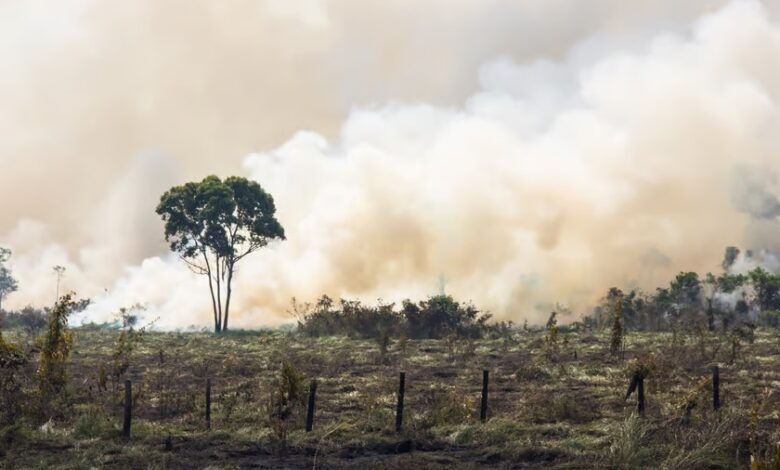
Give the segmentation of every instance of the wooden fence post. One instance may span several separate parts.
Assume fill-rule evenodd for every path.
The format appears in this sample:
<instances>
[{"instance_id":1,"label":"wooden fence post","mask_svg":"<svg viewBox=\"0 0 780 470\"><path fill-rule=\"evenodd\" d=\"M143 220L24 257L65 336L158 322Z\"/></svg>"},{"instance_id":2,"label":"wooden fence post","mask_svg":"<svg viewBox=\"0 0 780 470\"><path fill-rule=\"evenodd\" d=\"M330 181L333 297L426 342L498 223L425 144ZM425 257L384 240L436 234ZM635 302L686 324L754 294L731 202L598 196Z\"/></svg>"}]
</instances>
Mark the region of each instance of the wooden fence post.
<instances>
[{"instance_id":1,"label":"wooden fence post","mask_svg":"<svg viewBox=\"0 0 780 470\"><path fill-rule=\"evenodd\" d=\"M639 375L637 385L637 409L639 416L644 416L645 408L644 382L644 377L641 375Z\"/></svg>"},{"instance_id":2,"label":"wooden fence post","mask_svg":"<svg viewBox=\"0 0 780 470\"><path fill-rule=\"evenodd\" d=\"M404 404L405 384L405 373L400 371L400 376L398 393L398 397L396 413L396 432L400 432L402 427L403 413Z\"/></svg>"},{"instance_id":3,"label":"wooden fence post","mask_svg":"<svg viewBox=\"0 0 780 470\"><path fill-rule=\"evenodd\" d=\"M129 438L131 434L131 426L132 404L132 393L131 382L129 379L125 381L125 389L124 412L123 437Z\"/></svg>"},{"instance_id":4,"label":"wooden fence post","mask_svg":"<svg viewBox=\"0 0 780 470\"><path fill-rule=\"evenodd\" d=\"M637 411L640 416L644 416L645 406L644 383L644 377L641 373L637 371L633 375L626 394L624 399L627 400L635 390L637 393Z\"/></svg>"},{"instance_id":5,"label":"wooden fence post","mask_svg":"<svg viewBox=\"0 0 780 470\"><path fill-rule=\"evenodd\" d=\"M306 432L311 432L313 428L313 424L315 407L315 398L316 394L317 384L316 380L312 380L311 382L309 394L307 415L306 422Z\"/></svg>"},{"instance_id":6,"label":"wooden fence post","mask_svg":"<svg viewBox=\"0 0 780 470\"><path fill-rule=\"evenodd\" d=\"M719 369L718 365L712 366L712 386L713 408L714 410L718 410L721 406L720 397L720 384Z\"/></svg>"},{"instance_id":7,"label":"wooden fence post","mask_svg":"<svg viewBox=\"0 0 780 470\"><path fill-rule=\"evenodd\" d=\"M488 400L488 392L489 374L489 370L483 370L483 375L482 394L480 412L480 421L485 422L487 418Z\"/></svg>"},{"instance_id":8,"label":"wooden fence post","mask_svg":"<svg viewBox=\"0 0 780 470\"><path fill-rule=\"evenodd\" d=\"M211 430L211 379L207 377L206 386L206 407L205 411L206 425L207 429Z\"/></svg>"}]
</instances>

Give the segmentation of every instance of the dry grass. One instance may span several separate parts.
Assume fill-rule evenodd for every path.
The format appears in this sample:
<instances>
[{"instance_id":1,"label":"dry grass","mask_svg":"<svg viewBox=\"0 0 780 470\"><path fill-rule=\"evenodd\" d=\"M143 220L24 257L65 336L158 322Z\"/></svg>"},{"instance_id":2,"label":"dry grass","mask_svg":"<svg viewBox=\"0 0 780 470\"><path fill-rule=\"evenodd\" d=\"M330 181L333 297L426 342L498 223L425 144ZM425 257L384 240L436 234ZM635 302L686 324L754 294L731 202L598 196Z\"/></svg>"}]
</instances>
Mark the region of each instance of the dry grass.
<instances>
[{"instance_id":1,"label":"dry grass","mask_svg":"<svg viewBox=\"0 0 780 470\"><path fill-rule=\"evenodd\" d=\"M516 332L510 337L449 347L444 340L404 340L403 347L393 343L380 355L376 342L333 337L308 338L285 332L241 332L220 336L203 333L147 333L132 355L128 372L136 395L132 441L119 438L121 389L98 387L100 366L110 361L116 331L76 330L69 372L68 413L46 424L27 419L0 430L2 468L313 468L334 468L467 468L488 467L589 468L730 468L747 465L752 451L770 456L778 425L778 411L780 390L780 340L776 331L759 331L754 344L745 343L737 361L728 367L728 338L707 337L707 354L701 354L701 342L690 337L672 350L669 334L627 334L625 360L609 357L609 334L569 332L553 362L545 356L543 332ZM314 433L303 433L300 408L285 430L285 455L277 453L278 435L268 417L268 402L285 361L305 376L305 389L312 378L319 380ZM710 411L706 385L687 422L681 418L680 405L708 372L712 360L720 362L723 408L718 414ZM646 418L634 417L635 403L623 401L630 370L639 361L648 365ZM393 432L398 370L406 371L406 410L402 434ZM482 369L490 370L490 420L478 422ZM203 415L205 378L213 379L212 430L206 430ZM750 433L751 405L760 403L753 440ZM32 380L25 393L35 393Z\"/></svg>"}]
</instances>

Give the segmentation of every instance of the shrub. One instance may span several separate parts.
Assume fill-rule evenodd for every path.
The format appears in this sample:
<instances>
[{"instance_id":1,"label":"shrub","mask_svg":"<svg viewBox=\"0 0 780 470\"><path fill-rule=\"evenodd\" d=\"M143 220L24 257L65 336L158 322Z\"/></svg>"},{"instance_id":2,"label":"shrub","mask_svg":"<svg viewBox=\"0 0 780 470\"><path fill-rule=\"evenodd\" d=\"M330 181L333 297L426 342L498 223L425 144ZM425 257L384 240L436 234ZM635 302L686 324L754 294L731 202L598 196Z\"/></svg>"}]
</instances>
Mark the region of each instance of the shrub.
<instances>
[{"instance_id":1,"label":"shrub","mask_svg":"<svg viewBox=\"0 0 780 470\"><path fill-rule=\"evenodd\" d=\"M350 337L371 338L378 338L383 331L393 331L398 330L401 323L401 316L393 310L394 304L384 304L380 302L377 306L366 305L356 300L341 299L337 305L329 296L323 296L314 304L298 304L293 298L293 313L297 318L299 331L309 336L345 335Z\"/></svg>"},{"instance_id":2,"label":"shrub","mask_svg":"<svg viewBox=\"0 0 780 470\"><path fill-rule=\"evenodd\" d=\"M22 328L31 338L35 338L43 332L47 325L47 312L30 306L27 306L20 311L18 315L19 317L19 322Z\"/></svg>"},{"instance_id":3,"label":"shrub","mask_svg":"<svg viewBox=\"0 0 780 470\"><path fill-rule=\"evenodd\" d=\"M487 322L491 315L482 313L472 304L461 304L448 295L437 295L416 304L408 300L403 302L402 313L406 321L406 329L411 338L433 338L438 339L443 338L452 333L460 337L480 338L487 329Z\"/></svg>"},{"instance_id":4,"label":"shrub","mask_svg":"<svg viewBox=\"0 0 780 470\"><path fill-rule=\"evenodd\" d=\"M381 330L377 338L376 339L379 350L380 357L383 362L386 358L389 347L391 343L390 332L387 330Z\"/></svg>"},{"instance_id":5,"label":"shrub","mask_svg":"<svg viewBox=\"0 0 780 470\"><path fill-rule=\"evenodd\" d=\"M114 380L117 387L123 377L130 367L133 353L140 343L146 331L146 326L139 329L135 329L138 319L138 317L130 312L141 308L138 306L130 308L121 308L117 315L120 325L120 332L114 347L112 354L112 366L111 375Z\"/></svg>"},{"instance_id":6,"label":"shrub","mask_svg":"<svg viewBox=\"0 0 780 470\"><path fill-rule=\"evenodd\" d=\"M553 361L557 358L559 351L558 337L559 329L557 325L557 318L556 320L557 312L552 311L547 323L547 333L544 339L544 347L545 357L549 360Z\"/></svg>"},{"instance_id":7,"label":"shrub","mask_svg":"<svg viewBox=\"0 0 780 470\"><path fill-rule=\"evenodd\" d=\"M305 376L289 362L283 361L279 374L274 380L269 403L267 408L269 424L274 434L274 448L277 454L286 454L287 438L291 424L300 418L300 411L305 407L306 393L304 384Z\"/></svg>"},{"instance_id":8,"label":"shrub","mask_svg":"<svg viewBox=\"0 0 780 470\"><path fill-rule=\"evenodd\" d=\"M49 315L47 332L41 340L41 353L39 358L37 374L40 394L45 402L63 394L67 381L67 364L72 344L72 336L67 327L68 316L76 306L71 293L60 298Z\"/></svg>"},{"instance_id":9,"label":"shrub","mask_svg":"<svg viewBox=\"0 0 780 470\"><path fill-rule=\"evenodd\" d=\"M21 388L18 375L20 370L27 364L27 358L20 347L5 341L0 330L0 425L14 423L21 411Z\"/></svg>"},{"instance_id":10,"label":"shrub","mask_svg":"<svg viewBox=\"0 0 780 470\"><path fill-rule=\"evenodd\" d=\"M47 324L48 309L41 310L28 305L19 311L3 311L0 315L0 323L4 328L11 329L20 329L24 331L33 338L39 335L45 328Z\"/></svg>"},{"instance_id":11,"label":"shrub","mask_svg":"<svg viewBox=\"0 0 780 470\"><path fill-rule=\"evenodd\" d=\"M385 332L391 335L399 335L404 332L411 338L431 338L440 339L452 334L458 337L478 338L484 335L489 329L487 322L491 316L481 312L471 304L462 304L454 300L451 296L439 295L417 303L408 300L404 301L400 311L396 311L393 304L379 303L375 306L370 306L355 300L342 299L337 303L327 296L323 296L313 304L306 303L300 304L293 299L292 313L297 319L299 331L309 336L345 335L352 337L379 339Z\"/></svg>"},{"instance_id":12,"label":"shrub","mask_svg":"<svg viewBox=\"0 0 780 470\"><path fill-rule=\"evenodd\" d=\"M613 320L611 333L610 352L614 357L620 352L623 341L623 293L619 289L613 288L609 290L608 299L613 300Z\"/></svg>"}]
</instances>

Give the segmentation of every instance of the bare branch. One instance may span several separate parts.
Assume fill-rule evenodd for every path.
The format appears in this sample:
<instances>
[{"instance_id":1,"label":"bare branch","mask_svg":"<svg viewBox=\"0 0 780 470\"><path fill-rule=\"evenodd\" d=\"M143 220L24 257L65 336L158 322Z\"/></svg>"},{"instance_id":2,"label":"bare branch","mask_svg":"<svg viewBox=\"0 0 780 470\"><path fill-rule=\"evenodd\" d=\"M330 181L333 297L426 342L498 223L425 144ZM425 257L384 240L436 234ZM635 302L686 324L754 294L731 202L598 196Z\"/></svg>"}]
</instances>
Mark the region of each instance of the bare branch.
<instances>
[{"instance_id":1,"label":"bare branch","mask_svg":"<svg viewBox=\"0 0 780 470\"><path fill-rule=\"evenodd\" d=\"M200 275L204 275L208 274L208 269L201 266L181 255L178 257L183 260L190 270L194 273Z\"/></svg>"}]
</instances>

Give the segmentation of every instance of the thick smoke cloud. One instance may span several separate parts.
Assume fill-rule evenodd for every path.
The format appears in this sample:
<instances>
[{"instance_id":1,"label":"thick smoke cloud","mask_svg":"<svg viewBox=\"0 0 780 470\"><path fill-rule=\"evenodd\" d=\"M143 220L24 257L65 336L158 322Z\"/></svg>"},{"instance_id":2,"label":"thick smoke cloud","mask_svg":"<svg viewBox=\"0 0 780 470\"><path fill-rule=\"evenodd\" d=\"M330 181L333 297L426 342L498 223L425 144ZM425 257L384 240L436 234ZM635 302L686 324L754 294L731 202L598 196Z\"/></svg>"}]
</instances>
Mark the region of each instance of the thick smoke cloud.
<instances>
[{"instance_id":1,"label":"thick smoke cloud","mask_svg":"<svg viewBox=\"0 0 780 470\"><path fill-rule=\"evenodd\" d=\"M780 200L777 195L777 176L773 173L757 168L739 166L735 168L734 174L735 178L733 194L734 203L737 209L747 213L755 219L777 219L780 215Z\"/></svg>"},{"instance_id":2,"label":"thick smoke cloud","mask_svg":"<svg viewBox=\"0 0 780 470\"><path fill-rule=\"evenodd\" d=\"M416 2L412 4L353 2L249 3L235 10L206 4L193 8L171 2L126 4L119 13L90 2L27 47L29 55L7 54L0 95L9 105L0 117L0 130L9 137L0 146L4 210L0 225L0 244L12 246L21 289L8 303L47 303L53 295L53 264L68 266L67 286L96 299L84 316L100 321L122 306L141 302L164 328L209 323L208 304L202 282L165 251L152 208L165 187L210 173L243 173L257 180L274 195L289 240L247 260L238 277L235 327L284 322L290 298L310 299L322 293L386 299L417 298L436 292L443 276L447 292L470 299L505 318L539 320L556 300L584 309L613 284L653 287L680 269L715 270L725 245L771 248L780 231L775 224L757 226L755 209L772 197L771 181L746 179L745 167L766 175L779 170L780 31L774 5L754 1L606 2ZM14 33L26 44L28 31L19 25ZM9 3L27 13L36 21L35 8Z\"/></svg>"}]
</instances>

